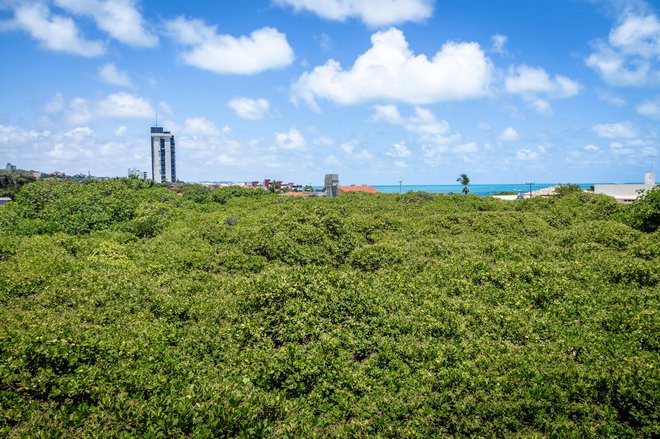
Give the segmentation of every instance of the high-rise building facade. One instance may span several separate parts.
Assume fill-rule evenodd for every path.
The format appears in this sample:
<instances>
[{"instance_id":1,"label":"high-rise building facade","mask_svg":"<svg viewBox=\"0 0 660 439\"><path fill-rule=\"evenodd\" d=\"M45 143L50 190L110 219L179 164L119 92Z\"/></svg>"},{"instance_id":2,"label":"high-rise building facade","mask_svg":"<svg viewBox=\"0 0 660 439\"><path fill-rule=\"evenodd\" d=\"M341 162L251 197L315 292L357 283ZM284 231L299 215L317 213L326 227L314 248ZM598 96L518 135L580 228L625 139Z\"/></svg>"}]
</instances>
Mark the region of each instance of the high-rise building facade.
<instances>
[{"instance_id":1,"label":"high-rise building facade","mask_svg":"<svg viewBox=\"0 0 660 439\"><path fill-rule=\"evenodd\" d=\"M164 131L162 127L151 127L151 147L152 169L152 179L156 182L176 182L175 142L174 137L169 131Z\"/></svg>"}]
</instances>

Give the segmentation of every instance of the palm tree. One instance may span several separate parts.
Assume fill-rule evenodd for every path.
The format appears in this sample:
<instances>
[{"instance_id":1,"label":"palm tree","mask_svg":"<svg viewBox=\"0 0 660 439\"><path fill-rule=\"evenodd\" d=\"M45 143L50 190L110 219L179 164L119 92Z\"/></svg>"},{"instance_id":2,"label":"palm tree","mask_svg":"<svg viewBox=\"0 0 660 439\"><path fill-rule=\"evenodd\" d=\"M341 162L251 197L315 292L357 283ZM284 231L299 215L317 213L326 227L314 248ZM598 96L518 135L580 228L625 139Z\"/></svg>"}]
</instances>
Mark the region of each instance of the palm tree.
<instances>
[{"instance_id":1,"label":"palm tree","mask_svg":"<svg viewBox=\"0 0 660 439\"><path fill-rule=\"evenodd\" d=\"M466 173L465 175L464 173L459 175L459 179L458 177L456 181L460 183L463 187L462 191L464 194L468 194L469 192L468 186L470 182L470 180Z\"/></svg>"}]
</instances>

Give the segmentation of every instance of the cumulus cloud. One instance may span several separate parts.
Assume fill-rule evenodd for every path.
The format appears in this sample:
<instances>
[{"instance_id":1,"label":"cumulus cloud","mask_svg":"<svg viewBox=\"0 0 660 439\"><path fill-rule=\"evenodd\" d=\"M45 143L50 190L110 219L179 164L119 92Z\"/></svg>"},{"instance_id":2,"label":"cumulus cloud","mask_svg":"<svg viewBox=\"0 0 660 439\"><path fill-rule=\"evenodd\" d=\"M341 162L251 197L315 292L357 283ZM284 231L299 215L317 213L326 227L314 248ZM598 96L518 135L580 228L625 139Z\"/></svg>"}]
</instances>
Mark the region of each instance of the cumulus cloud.
<instances>
[{"instance_id":1,"label":"cumulus cloud","mask_svg":"<svg viewBox=\"0 0 660 439\"><path fill-rule=\"evenodd\" d=\"M505 80L505 85L506 89L509 93L523 95L532 95L543 94L550 98L568 98L574 96L579 92L580 88L578 83L562 75L555 75L553 79L544 69L531 67L522 64L521 66L511 67Z\"/></svg>"},{"instance_id":2,"label":"cumulus cloud","mask_svg":"<svg viewBox=\"0 0 660 439\"><path fill-rule=\"evenodd\" d=\"M411 156L411 152L403 140L402 142L394 143L391 149L385 155L396 158L408 158Z\"/></svg>"},{"instance_id":3,"label":"cumulus cloud","mask_svg":"<svg viewBox=\"0 0 660 439\"><path fill-rule=\"evenodd\" d=\"M611 30L607 39L599 39L592 42L594 50L585 60L586 64L598 73L606 83L616 86L642 86L650 83L655 84L660 83L660 70L658 66L658 60L660 56L660 21L655 14L626 13L619 21L618 25Z\"/></svg>"},{"instance_id":4,"label":"cumulus cloud","mask_svg":"<svg viewBox=\"0 0 660 439\"><path fill-rule=\"evenodd\" d=\"M512 127L508 127L502 131L499 136L500 141L517 141L521 138L520 137L517 131Z\"/></svg>"},{"instance_id":5,"label":"cumulus cloud","mask_svg":"<svg viewBox=\"0 0 660 439\"><path fill-rule=\"evenodd\" d=\"M277 4L283 6L290 6L296 11L306 10L313 13L325 19L343 21L349 18L357 18L369 26L383 26L412 21L421 21L433 15L433 0L273 0Z\"/></svg>"},{"instance_id":6,"label":"cumulus cloud","mask_svg":"<svg viewBox=\"0 0 660 439\"><path fill-rule=\"evenodd\" d=\"M213 122L204 117L192 117L194 118L189 118L184 121L184 124L181 129L181 134L195 137L204 136L215 136L219 135L220 131Z\"/></svg>"},{"instance_id":7,"label":"cumulus cloud","mask_svg":"<svg viewBox=\"0 0 660 439\"><path fill-rule=\"evenodd\" d=\"M180 44L189 49L181 53L181 58L186 64L220 74L243 74L247 75L259 73L266 70L283 68L291 64L294 58L294 51L289 45L285 34L281 33L275 28L266 27L255 30L248 36L235 37L230 35L218 34L216 26L207 26L203 20L187 19L182 16L166 22L166 28L170 35Z\"/></svg>"},{"instance_id":8,"label":"cumulus cloud","mask_svg":"<svg viewBox=\"0 0 660 439\"><path fill-rule=\"evenodd\" d=\"M595 125L592 129L597 135L603 138L632 138L636 137L636 133L634 127L628 122L623 122L621 123L601 124Z\"/></svg>"},{"instance_id":9,"label":"cumulus cloud","mask_svg":"<svg viewBox=\"0 0 660 439\"><path fill-rule=\"evenodd\" d=\"M359 140L355 139L352 139L339 145L339 149L347 156L352 160L357 161L368 161L374 159L374 157L372 153L366 149L360 147L361 144Z\"/></svg>"},{"instance_id":10,"label":"cumulus cloud","mask_svg":"<svg viewBox=\"0 0 660 439\"><path fill-rule=\"evenodd\" d=\"M303 135L296 128L292 128L287 132L275 132L275 142L277 146L281 149L288 150L306 150L306 141Z\"/></svg>"},{"instance_id":11,"label":"cumulus cloud","mask_svg":"<svg viewBox=\"0 0 660 439\"><path fill-rule=\"evenodd\" d=\"M597 152L601 149L599 147L590 144L584 147L585 150L591 152Z\"/></svg>"},{"instance_id":12,"label":"cumulus cloud","mask_svg":"<svg viewBox=\"0 0 660 439\"><path fill-rule=\"evenodd\" d=\"M541 115L548 116L552 115L553 111L551 106L547 99L561 99L573 97L580 92L580 85L575 81L561 75L550 76L544 69L532 67L525 65L519 66L511 66L505 79L505 88L508 93L519 95L526 101L528 106Z\"/></svg>"},{"instance_id":13,"label":"cumulus cloud","mask_svg":"<svg viewBox=\"0 0 660 439\"><path fill-rule=\"evenodd\" d=\"M651 118L660 120L660 97L658 97L654 100L648 100L644 102L637 106L637 110L638 114Z\"/></svg>"},{"instance_id":14,"label":"cumulus cloud","mask_svg":"<svg viewBox=\"0 0 660 439\"><path fill-rule=\"evenodd\" d=\"M376 105L371 108L375 111L372 118L375 122L385 122L390 124L403 126L408 131L423 136L443 135L449 131L449 124L443 120L437 120L434 114L426 108L420 107L415 107L413 115L406 118L402 117L396 105Z\"/></svg>"},{"instance_id":15,"label":"cumulus cloud","mask_svg":"<svg viewBox=\"0 0 660 439\"><path fill-rule=\"evenodd\" d=\"M46 4L36 3L18 3L14 9L14 18L3 27L26 31L45 48L50 50L88 57L100 56L106 52L103 42L86 39L71 18L52 14Z\"/></svg>"},{"instance_id":16,"label":"cumulus cloud","mask_svg":"<svg viewBox=\"0 0 660 439\"><path fill-rule=\"evenodd\" d=\"M150 103L143 98L126 92L121 92L109 95L98 103L95 110L95 114L100 117L119 118L152 118L155 113Z\"/></svg>"},{"instance_id":17,"label":"cumulus cloud","mask_svg":"<svg viewBox=\"0 0 660 439\"><path fill-rule=\"evenodd\" d=\"M134 86L127 72L118 69L114 63L107 63L100 67L98 73L99 79L103 82L108 84L132 88Z\"/></svg>"},{"instance_id":18,"label":"cumulus cloud","mask_svg":"<svg viewBox=\"0 0 660 439\"><path fill-rule=\"evenodd\" d=\"M239 118L250 120L259 120L269 115L270 109L269 101L265 99L253 99L245 97L238 97L229 101L228 105L236 114Z\"/></svg>"},{"instance_id":19,"label":"cumulus cloud","mask_svg":"<svg viewBox=\"0 0 660 439\"><path fill-rule=\"evenodd\" d=\"M136 47L155 47L158 43L158 39L154 34L147 30L145 21L136 6L136 0L55 0L56 5L74 14L91 17L99 28L115 39L125 44Z\"/></svg>"},{"instance_id":20,"label":"cumulus cloud","mask_svg":"<svg viewBox=\"0 0 660 439\"><path fill-rule=\"evenodd\" d=\"M410 48L402 31L394 28L375 33L371 36L372 46L368 51L358 56L350 69L346 70L335 60L328 60L324 65L315 67L311 72L306 72L292 85L292 97L295 102L303 101L318 111L317 99L325 99L343 105L350 105L379 100L397 101L415 104L462 100L486 95L491 80L492 68L491 63L477 43L464 43L448 42L430 59L423 55L415 55Z\"/></svg>"}]
</instances>

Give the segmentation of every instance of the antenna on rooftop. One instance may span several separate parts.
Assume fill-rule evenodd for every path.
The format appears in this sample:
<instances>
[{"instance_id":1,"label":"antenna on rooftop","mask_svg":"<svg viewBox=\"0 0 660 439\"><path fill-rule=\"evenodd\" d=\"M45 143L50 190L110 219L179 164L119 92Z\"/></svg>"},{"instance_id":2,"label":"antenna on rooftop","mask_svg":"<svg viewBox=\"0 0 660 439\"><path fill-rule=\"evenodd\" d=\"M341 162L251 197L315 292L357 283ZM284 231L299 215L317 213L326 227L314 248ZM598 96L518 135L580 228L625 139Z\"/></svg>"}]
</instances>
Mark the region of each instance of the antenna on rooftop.
<instances>
[{"instance_id":1,"label":"antenna on rooftop","mask_svg":"<svg viewBox=\"0 0 660 439\"><path fill-rule=\"evenodd\" d=\"M158 116L156 112L155 114L155 127L159 126L158 125Z\"/></svg>"}]
</instances>

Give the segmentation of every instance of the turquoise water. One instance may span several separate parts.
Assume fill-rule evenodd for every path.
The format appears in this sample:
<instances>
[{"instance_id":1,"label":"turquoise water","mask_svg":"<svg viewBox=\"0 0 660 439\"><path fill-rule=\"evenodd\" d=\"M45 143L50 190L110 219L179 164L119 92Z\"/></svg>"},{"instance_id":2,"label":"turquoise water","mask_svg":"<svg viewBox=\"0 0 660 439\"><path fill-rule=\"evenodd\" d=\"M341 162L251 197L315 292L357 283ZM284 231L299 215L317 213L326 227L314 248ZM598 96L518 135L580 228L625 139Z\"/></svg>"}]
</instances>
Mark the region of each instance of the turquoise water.
<instances>
[{"instance_id":1,"label":"turquoise water","mask_svg":"<svg viewBox=\"0 0 660 439\"><path fill-rule=\"evenodd\" d=\"M374 185L373 187L384 193L404 193L414 191L422 191L430 193L444 193L442 194L453 193L460 194L463 188L461 185L401 185ZM519 190L523 192L529 192L531 186L523 184L469 184L470 194L485 195L490 195L500 192L516 192ZM531 189L533 191L556 185L557 183L540 183L532 185ZM578 185L584 189L588 189L594 183L583 183Z\"/></svg>"}]
</instances>

